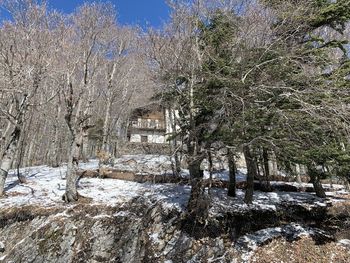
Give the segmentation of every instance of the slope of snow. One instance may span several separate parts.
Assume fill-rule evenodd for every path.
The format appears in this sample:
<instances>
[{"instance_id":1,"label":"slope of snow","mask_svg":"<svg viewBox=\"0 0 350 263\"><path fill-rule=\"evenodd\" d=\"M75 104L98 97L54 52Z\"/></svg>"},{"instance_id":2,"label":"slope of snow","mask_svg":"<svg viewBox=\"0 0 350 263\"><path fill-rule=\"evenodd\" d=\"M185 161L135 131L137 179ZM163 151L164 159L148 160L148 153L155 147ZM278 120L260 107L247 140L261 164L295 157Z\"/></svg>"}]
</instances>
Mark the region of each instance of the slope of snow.
<instances>
[{"instance_id":1,"label":"slope of snow","mask_svg":"<svg viewBox=\"0 0 350 263\"><path fill-rule=\"evenodd\" d=\"M56 168L52 168L47 166L40 166L22 169L21 173L27 176L28 183L24 184L19 183L14 173L10 173L5 185L7 197L0 199L0 208L17 205L32 205L53 206L59 204L63 204L62 197L65 191L65 180L66 166ZM101 203L110 205L114 205L128 201L137 196L152 196L157 195L158 198L170 203L171 206L182 208L187 201L189 191L188 187L149 184L147 183L143 184L127 181L110 179L88 178L82 178L79 183L78 190L81 195L92 198L94 203ZM79 168L86 169L98 169L98 161L92 161L85 164L81 164Z\"/></svg>"},{"instance_id":2,"label":"slope of snow","mask_svg":"<svg viewBox=\"0 0 350 263\"><path fill-rule=\"evenodd\" d=\"M283 237L287 240L293 241L299 239L304 236L309 237L320 235L331 238L327 233L322 230L305 226L298 224L292 223L280 227L276 227L263 229L250 234L247 234L239 238L236 242L236 248L242 252L242 256L241 257L244 262L250 262L254 253L256 249L279 237Z\"/></svg>"},{"instance_id":3,"label":"slope of snow","mask_svg":"<svg viewBox=\"0 0 350 263\"><path fill-rule=\"evenodd\" d=\"M188 200L190 192L190 186L185 185L141 183L111 179L87 178L80 179L78 190L81 195L91 198L93 203L101 203L114 206L129 201L138 196L148 197L162 202L164 208L171 208L184 209ZM25 175L28 180L28 184L19 184L13 172L9 174L5 187L7 196L0 199L0 208L17 205L19 206L35 204L45 206L52 206L63 204L62 197L65 190L65 181L66 165L56 168L45 166L32 167L21 169L21 173ZM253 205L247 206L243 201L244 191L237 189L237 197L233 198L227 196L227 191L224 189L210 189L210 196L214 205L210 210L213 214L225 207L234 207L238 209L255 209L276 210L276 205L287 202L292 203L304 204L306 206L325 206L331 202L341 201L342 199L336 196L336 193L329 194L329 199L325 200L318 198L312 193L289 192L275 192L267 193L256 191L254 194L254 200ZM126 169L131 169L135 162L144 164L152 169L169 166L170 161L169 157L153 155L149 156L124 156L114 165ZM79 168L86 169L98 169L98 160L93 160L89 162L81 164ZM228 177L227 171L223 171L215 174L216 178L223 178ZM244 170L240 170L237 176L237 181L241 181L245 179Z\"/></svg>"}]
</instances>

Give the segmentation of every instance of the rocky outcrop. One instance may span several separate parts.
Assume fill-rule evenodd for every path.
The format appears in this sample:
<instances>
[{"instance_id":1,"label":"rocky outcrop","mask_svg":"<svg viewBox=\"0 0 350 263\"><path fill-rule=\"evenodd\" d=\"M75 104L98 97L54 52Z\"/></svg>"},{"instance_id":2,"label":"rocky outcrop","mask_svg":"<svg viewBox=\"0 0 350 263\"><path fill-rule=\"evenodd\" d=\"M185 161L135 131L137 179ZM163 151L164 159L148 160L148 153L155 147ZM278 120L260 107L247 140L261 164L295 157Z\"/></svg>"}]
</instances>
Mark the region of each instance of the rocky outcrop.
<instances>
[{"instance_id":1,"label":"rocky outcrop","mask_svg":"<svg viewBox=\"0 0 350 263\"><path fill-rule=\"evenodd\" d=\"M231 262L236 259L240 262L250 262L243 255L251 250L250 244L263 245L274 239L288 236L289 239L298 239L298 234L286 234L288 229L301 229L286 226L274 229L273 227L281 224L279 213L271 210L261 211L250 210L242 211L221 211L200 226L194 225L186 221L181 211L165 205L159 201L138 197L127 203L117 206L110 206L85 203L79 203L68 207L58 206L53 208L41 207L31 207L9 208L0 215L0 262L15 262L32 263L55 262L59 263L112 262L132 263L143 262ZM323 231L318 231L317 236L322 235L332 242L332 237ZM266 238L261 237L261 233L266 234L264 227L276 235L270 235ZM310 228L311 234L316 232Z\"/></svg>"},{"instance_id":2,"label":"rocky outcrop","mask_svg":"<svg viewBox=\"0 0 350 263\"><path fill-rule=\"evenodd\" d=\"M72 262L162 262L171 257L176 262L181 262L183 256L180 251L190 251L192 244L189 237L177 229L177 222L179 218L179 211L165 208L161 205L142 198L138 198L122 207L111 207L100 205L78 204L67 209L63 207L52 210L46 208L36 209L37 217L30 212L33 207L13 208L5 211L1 219L0 239L3 247L0 252L0 262L60 262L64 263Z\"/></svg>"}]
</instances>

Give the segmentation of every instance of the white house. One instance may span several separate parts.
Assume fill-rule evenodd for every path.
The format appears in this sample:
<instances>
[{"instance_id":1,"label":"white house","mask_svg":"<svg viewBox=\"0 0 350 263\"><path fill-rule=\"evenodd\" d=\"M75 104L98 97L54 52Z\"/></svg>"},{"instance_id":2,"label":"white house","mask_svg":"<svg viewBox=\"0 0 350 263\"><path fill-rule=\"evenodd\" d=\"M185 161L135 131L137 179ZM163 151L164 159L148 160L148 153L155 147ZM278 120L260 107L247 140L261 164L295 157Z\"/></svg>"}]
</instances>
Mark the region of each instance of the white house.
<instances>
[{"instance_id":1,"label":"white house","mask_svg":"<svg viewBox=\"0 0 350 263\"><path fill-rule=\"evenodd\" d=\"M128 132L128 138L130 142L143 143L166 143L166 134L172 132L167 128L169 128L167 117L167 110L161 106L156 104L152 104L145 107L135 109L131 116Z\"/></svg>"}]
</instances>

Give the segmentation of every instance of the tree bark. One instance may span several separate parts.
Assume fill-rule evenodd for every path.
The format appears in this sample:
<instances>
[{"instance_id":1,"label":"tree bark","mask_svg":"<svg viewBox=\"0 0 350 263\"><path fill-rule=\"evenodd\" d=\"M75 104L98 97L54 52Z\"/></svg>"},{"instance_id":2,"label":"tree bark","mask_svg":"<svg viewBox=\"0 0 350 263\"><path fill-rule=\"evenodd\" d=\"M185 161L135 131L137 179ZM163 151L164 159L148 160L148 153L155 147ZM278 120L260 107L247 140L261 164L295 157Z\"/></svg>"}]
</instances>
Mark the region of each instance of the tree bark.
<instances>
[{"instance_id":1,"label":"tree bark","mask_svg":"<svg viewBox=\"0 0 350 263\"><path fill-rule=\"evenodd\" d=\"M53 122L53 137L50 144L50 148L48 156L49 165L53 167L58 167L59 165L59 160L58 155L59 157L59 150L58 152L59 146L59 134L60 130L59 123L57 122ZM61 117L61 100L59 100L57 104L57 107L55 116L57 120Z\"/></svg>"},{"instance_id":2,"label":"tree bark","mask_svg":"<svg viewBox=\"0 0 350 263\"><path fill-rule=\"evenodd\" d=\"M0 155L2 155L5 149L4 145L5 147L7 140L8 140L11 133L11 129L13 125L12 124L10 121L8 121L6 127L3 132L1 137L0 138ZM10 106L9 113L13 114L13 110L14 104L11 104Z\"/></svg>"},{"instance_id":3,"label":"tree bark","mask_svg":"<svg viewBox=\"0 0 350 263\"><path fill-rule=\"evenodd\" d=\"M112 105L112 101L111 98L107 98L107 104L105 112L105 118L103 124L102 144L102 150L107 152L111 152L110 151L109 147L110 148L108 144L108 134L110 119L110 113Z\"/></svg>"},{"instance_id":4,"label":"tree bark","mask_svg":"<svg viewBox=\"0 0 350 263\"><path fill-rule=\"evenodd\" d=\"M173 137L169 142L170 147L172 152L172 154L174 157L174 164L172 159L173 173L176 177L177 176L180 174L181 170L181 164L179 158L179 152L177 142L177 136L174 136L174 135L176 132L176 122L175 124L176 117L175 112L174 110L168 109L167 112L168 112L169 124L171 128L171 130L169 131L167 131L167 133L170 132L173 134ZM167 125L166 122L165 125Z\"/></svg>"},{"instance_id":5,"label":"tree bark","mask_svg":"<svg viewBox=\"0 0 350 263\"><path fill-rule=\"evenodd\" d=\"M264 179L263 186L263 190L266 191L272 191L272 189L270 183L270 178L269 161L269 155L268 151L264 146L262 150L263 163Z\"/></svg>"},{"instance_id":6,"label":"tree bark","mask_svg":"<svg viewBox=\"0 0 350 263\"><path fill-rule=\"evenodd\" d=\"M209 167L208 165L209 175L209 182L208 193L210 193L210 189L212 188L213 174L213 165L212 152L210 151L208 151L208 159Z\"/></svg>"},{"instance_id":7,"label":"tree bark","mask_svg":"<svg viewBox=\"0 0 350 263\"><path fill-rule=\"evenodd\" d=\"M23 162L24 152L25 146L25 142L24 142L26 138L25 137L26 137L24 133L22 133L22 136L23 138L20 139L17 148L17 161L16 165L17 175L19 182L25 184L23 183L27 183L27 181L24 175L20 173L20 168Z\"/></svg>"},{"instance_id":8,"label":"tree bark","mask_svg":"<svg viewBox=\"0 0 350 263\"><path fill-rule=\"evenodd\" d=\"M205 192L203 180L203 172L200 168L201 163L204 158L193 158L189 164L189 169L191 180L191 192L187 207L187 211L190 218L196 221L203 223L207 217L209 204L208 199Z\"/></svg>"},{"instance_id":9,"label":"tree bark","mask_svg":"<svg viewBox=\"0 0 350 263\"><path fill-rule=\"evenodd\" d=\"M70 149L69 153L67 166L66 183L66 189L65 193L62 198L66 203L77 201L79 197L77 190L77 176L76 171L77 173L78 159L75 153L79 152L78 141L77 143L76 135L72 135L71 141L70 144Z\"/></svg>"},{"instance_id":10,"label":"tree bark","mask_svg":"<svg viewBox=\"0 0 350 263\"><path fill-rule=\"evenodd\" d=\"M70 142L69 146L67 166L66 181L66 189L65 194L61 197L66 203L77 201L79 197L77 190L77 176L76 172L78 164L80 147L79 141L81 136L77 131L82 134L81 127L75 125L78 123L79 116L73 114L74 110L74 105L72 104L73 98L73 86L68 77L69 96L66 99L66 107L67 112L65 116L65 120L69 129L70 135ZM76 112L80 112L81 107L82 103L80 97L77 103L76 108L77 108ZM80 121L79 123L81 126L82 124Z\"/></svg>"},{"instance_id":11,"label":"tree bark","mask_svg":"<svg viewBox=\"0 0 350 263\"><path fill-rule=\"evenodd\" d=\"M296 177L296 181L300 184L302 183L301 177L301 173L300 166L299 164L295 164Z\"/></svg>"},{"instance_id":12,"label":"tree bark","mask_svg":"<svg viewBox=\"0 0 350 263\"><path fill-rule=\"evenodd\" d=\"M244 199L244 203L251 204L253 200L254 184L254 179L257 175L256 164L256 162L254 158L251 153L251 151L248 145L244 145L243 147L243 151L246 163L247 169L247 183L245 195Z\"/></svg>"},{"instance_id":13,"label":"tree bark","mask_svg":"<svg viewBox=\"0 0 350 263\"><path fill-rule=\"evenodd\" d=\"M10 170L14 160L18 143L20 137L21 131L20 127L21 126L17 125L11 135L11 138L9 142L2 155L0 167L0 196L3 196L5 183L9 170Z\"/></svg>"},{"instance_id":14,"label":"tree bark","mask_svg":"<svg viewBox=\"0 0 350 263\"><path fill-rule=\"evenodd\" d=\"M326 195L320 180L320 174L317 170L316 168L311 165L308 166L308 171L312 184L313 184L316 195L317 196L321 198L326 198Z\"/></svg>"},{"instance_id":15,"label":"tree bark","mask_svg":"<svg viewBox=\"0 0 350 263\"><path fill-rule=\"evenodd\" d=\"M81 160L86 163L89 161L89 153L88 148L89 150L89 144L88 131L90 127L89 125L87 126L82 128L81 132L80 130L78 145L79 151L76 156L79 158L79 156Z\"/></svg>"},{"instance_id":16,"label":"tree bark","mask_svg":"<svg viewBox=\"0 0 350 263\"><path fill-rule=\"evenodd\" d=\"M235 162L234 152L230 149L228 149L228 156L229 174L229 181L228 192L228 196L232 197L236 197L236 174L237 170Z\"/></svg>"}]
</instances>

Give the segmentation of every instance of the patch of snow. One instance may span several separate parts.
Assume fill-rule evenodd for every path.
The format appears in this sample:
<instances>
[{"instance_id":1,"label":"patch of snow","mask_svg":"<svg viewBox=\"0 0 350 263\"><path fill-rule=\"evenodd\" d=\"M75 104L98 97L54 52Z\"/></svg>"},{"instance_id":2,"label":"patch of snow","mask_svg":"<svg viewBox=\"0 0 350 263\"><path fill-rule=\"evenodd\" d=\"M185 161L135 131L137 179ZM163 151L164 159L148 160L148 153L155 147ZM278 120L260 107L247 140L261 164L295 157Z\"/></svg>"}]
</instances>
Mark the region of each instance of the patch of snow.
<instances>
[{"instance_id":1,"label":"patch of snow","mask_svg":"<svg viewBox=\"0 0 350 263\"><path fill-rule=\"evenodd\" d=\"M263 245L268 243L276 238L283 237L290 241L295 240L303 236L313 236L318 233L326 234L324 231L303 226L298 224L293 223L291 224L285 225L281 227L277 227L260 230L250 234L247 234L239 238L236 243L236 247L242 254L242 259L245 262L249 262L255 250Z\"/></svg>"},{"instance_id":2,"label":"patch of snow","mask_svg":"<svg viewBox=\"0 0 350 263\"><path fill-rule=\"evenodd\" d=\"M227 252L225 252L222 256L214 258L214 256L213 256L210 258L208 258L208 263L219 262L224 262L225 260L225 259Z\"/></svg>"},{"instance_id":3,"label":"patch of snow","mask_svg":"<svg viewBox=\"0 0 350 263\"><path fill-rule=\"evenodd\" d=\"M218 171L214 171L212 174L212 178L215 179L223 181L229 181L229 171L227 170L220 170ZM236 182L242 182L246 181L246 169L241 168L237 170L236 177ZM189 170L187 169L182 169L180 173L180 176L187 178L191 175L189 175ZM204 172L204 179L209 179L210 177L210 172L206 170Z\"/></svg>"},{"instance_id":4,"label":"patch of snow","mask_svg":"<svg viewBox=\"0 0 350 263\"><path fill-rule=\"evenodd\" d=\"M160 241L159 237L159 233L153 233L149 235L150 239L155 243L159 243Z\"/></svg>"},{"instance_id":5,"label":"patch of snow","mask_svg":"<svg viewBox=\"0 0 350 263\"><path fill-rule=\"evenodd\" d=\"M70 217L70 216L67 212L67 210L64 211L60 213L55 214L54 217Z\"/></svg>"},{"instance_id":6,"label":"patch of snow","mask_svg":"<svg viewBox=\"0 0 350 263\"><path fill-rule=\"evenodd\" d=\"M4 252L5 251L5 247L4 243L0 241L0 253Z\"/></svg>"},{"instance_id":7,"label":"patch of snow","mask_svg":"<svg viewBox=\"0 0 350 263\"><path fill-rule=\"evenodd\" d=\"M170 156L162 155L143 155L125 155L119 158L116 158L114 161L113 167L120 170L128 171L132 171L137 173L148 174L172 174L171 168L172 160Z\"/></svg>"},{"instance_id":8,"label":"patch of snow","mask_svg":"<svg viewBox=\"0 0 350 263\"><path fill-rule=\"evenodd\" d=\"M139 196L143 196L150 200L156 201L161 203L164 209L169 210L173 209L184 210L189 198L191 187L187 185L142 183L112 179L90 178L82 178L79 183L78 190L81 195L92 198L91 204L103 204L113 206L119 206ZM62 196L65 191L65 182L64 178L66 171L66 165L55 168L44 166L32 167L20 169L26 175L28 184L20 184L12 171L6 182L5 189L8 196L0 199L0 209L11 206L38 205L49 207L63 205ZM314 206L326 206L331 202L340 202L344 200L335 193L329 194L327 200L316 197L314 193L296 192L270 192L270 193L255 191L253 204L248 206L243 202L244 196L244 190L237 189L237 197L233 198L227 196L227 189L210 189L210 197L215 205L210 209L210 213L216 213L230 209L235 209L243 211L251 209L275 210L278 205L285 203L289 203L300 204L306 207L310 208ZM170 157L158 155L128 155L117 159L115 166L119 166L126 169L132 167L135 162L143 164L152 168L161 167L164 163L167 165L171 162ZM98 160L93 160L87 163L82 163L79 165L81 169L98 169ZM222 180L228 179L228 174L227 170L213 173L213 177ZM236 175L237 181L245 180L245 169L240 169ZM188 176L188 170L182 170L182 176ZM116 215L123 216L122 210ZM69 216L64 211L61 216ZM298 183L288 183L294 185ZM209 175L205 172L205 176ZM338 187L341 191L345 191ZM281 182L274 182L277 184Z\"/></svg>"},{"instance_id":9,"label":"patch of snow","mask_svg":"<svg viewBox=\"0 0 350 263\"><path fill-rule=\"evenodd\" d=\"M130 215L131 214L127 211L121 211L114 213L113 216L116 217L120 216L121 217L125 217Z\"/></svg>"},{"instance_id":10,"label":"patch of snow","mask_svg":"<svg viewBox=\"0 0 350 263\"><path fill-rule=\"evenodd\" d=\"M89 178L82 178L79 183L78 190L80 194L93 199L92 203L101 203L113 206L127 202L138 196L153 197L164 202L164 206L170 208L184 209L190 190L189 186L182 186L167 184L160 185L148 183L142 184L135 182L111 179ZM0 199L0 209L11 206L38 205L50 207L52 206L63 205L62 196L65 191L65 180L63 178L66 171L66 167L62 166L55 168L44 166L24 168L28 183L23 185L19 183L16 176L12 174L8 177L5 185L6 197ZM87 163L80 164L80 168L85 169L98 169L98 161L94 160ZM69 216L66 213L61 216ZM163 159L157 159L162 161Z\"/></svg>"},{"instance_id":11,"label":"patch of snow","mask_svg":"<svg viewBox=\"0 0 350 263\"><path fill-rule=\"evenodd\" d=\"M337 242L337 243L345 247L346 247L350 248L350 240L348 239L342 239Z\"/></svg>"},{"instance_id":12,"label":"patch of snow","mask_svg":"<svg viewBox=\"0 0 350 263\"><path fill-rule=\"evenodd\" d=\"M112 216L105 214L102 214L98 215L91 217L94 219L98 219L111 218Z\"/></svg>"}]
</instances>

